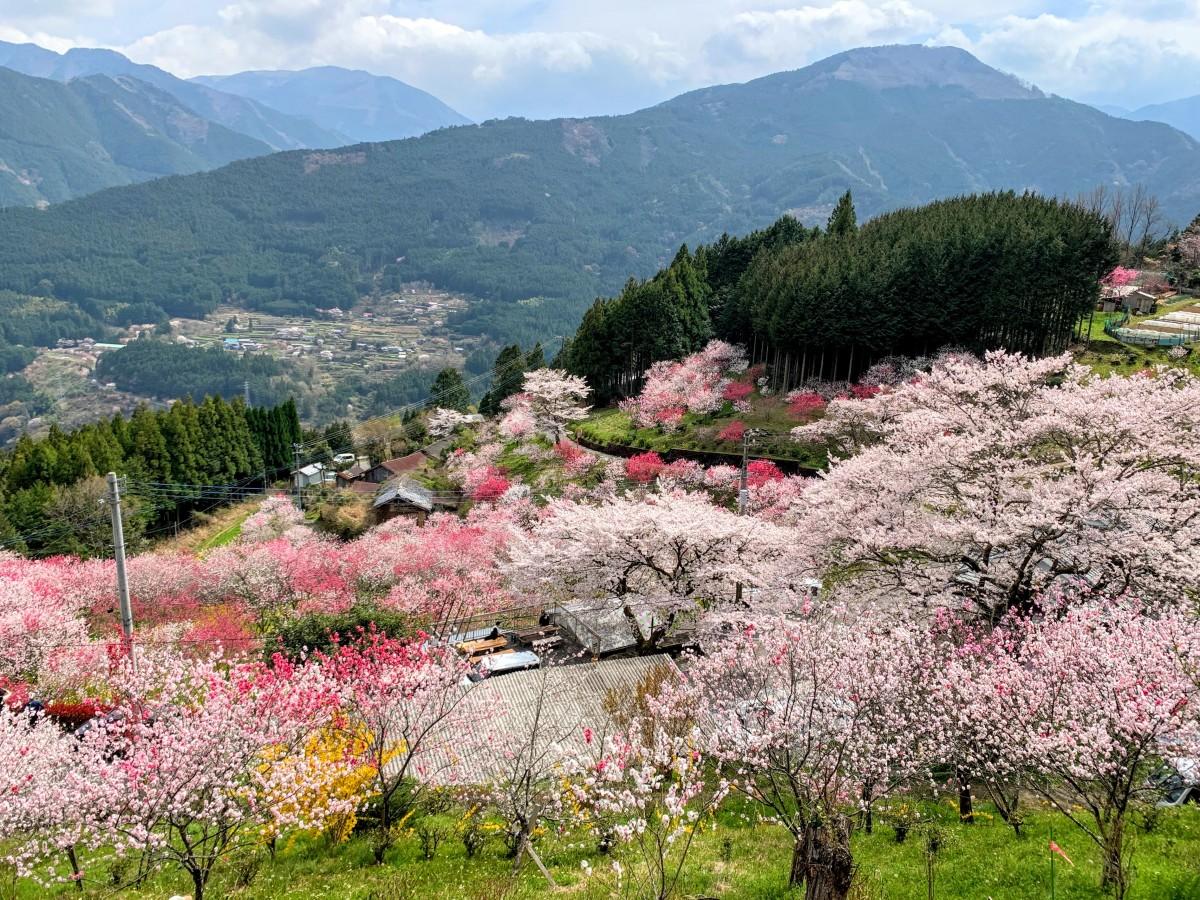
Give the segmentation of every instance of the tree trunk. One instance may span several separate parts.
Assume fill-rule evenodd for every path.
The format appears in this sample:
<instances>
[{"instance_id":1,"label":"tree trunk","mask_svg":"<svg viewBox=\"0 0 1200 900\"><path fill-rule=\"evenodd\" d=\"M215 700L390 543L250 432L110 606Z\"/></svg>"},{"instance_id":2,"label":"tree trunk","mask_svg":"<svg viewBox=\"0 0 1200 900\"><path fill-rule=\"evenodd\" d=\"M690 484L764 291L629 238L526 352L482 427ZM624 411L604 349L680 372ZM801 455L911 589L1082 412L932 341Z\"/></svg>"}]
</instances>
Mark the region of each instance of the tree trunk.
<instances>
[{"instance_id":1,"label":"tree trunk","mask_svg":"<svg viewBox=\"0 0 1200 900\"><path fill-rule=\"evenodd\" d=\"M1124 900L1128 886L1123 856L1123 840L1124 820L1119 818L1113 824L1105 838L1102 850L1103 858L1103 865L1101 883L1102 888L1113 892L1115 900Z\"/></svg>"},{"instance_id":2,"label":"tree trunk","mask_svg":"<svg viewBox=\"0 0 1200 900\"><path fill-rule=\"evenodd\" d=\"M199 867L194 867L189 870L193 881L193 900L203 900L205 885L205 880L203 871Z\"/></svg>"},{"instance_id":3,"label":"tree trunk","mask_svg":"<svg viewBox=\"0 0 1200 900\"><path fill-rule=\"evenodd\" d=\"M73 844L66 847L66 854L69 860L72 871L72 878L75 883L77 890L82 893L84 890L83 879L83 875L80 869L75 847Z\"/></svg>"},{"instance_id":4,"label":"tree trunk","mask_svg":"<svg viewBox=\"0 0 1200 900\"><path fill-rule=\"evenodd\" d=\"M956 773L958 784L958 800L960 821L966 824L974 824L973 802L969 772L961 768L957 768Z\"/></svg>"},{"instance_id":5,"label":"tree trunk","mask_svg":"<svg viewBox=\"0 0 1200 900\"><path fill-rule=\"evenodd\" d=\"M805 885L804 900L847 900L853 877L853 861L850 849L848 822L842 817L835 821L824 826L816 825L807 829L794 844L789 886Z\"/></svg>"}]
</instances>

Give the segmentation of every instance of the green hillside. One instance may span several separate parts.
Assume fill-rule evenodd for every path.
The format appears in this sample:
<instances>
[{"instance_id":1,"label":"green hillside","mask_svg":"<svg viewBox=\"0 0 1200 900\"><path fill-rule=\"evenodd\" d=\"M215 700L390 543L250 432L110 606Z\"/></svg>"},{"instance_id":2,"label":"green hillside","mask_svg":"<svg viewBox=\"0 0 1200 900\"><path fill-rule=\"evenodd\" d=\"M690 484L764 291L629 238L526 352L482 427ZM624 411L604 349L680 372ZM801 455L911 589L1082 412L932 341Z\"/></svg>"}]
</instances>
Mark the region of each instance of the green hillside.
<instances>
[{"instance_id":1,"label":"green hillside","mask_svg":"<svg viewBox=\"0 0 1200 900\"><path fill-rule=\"evenodd\" d=\"M93 76L64 83L26 76L0 67L0 205L31 205L54 203L109 187L140 182L166 175L194 173L271 151L267 145L201 118L158 89L128 77Z\"/></svg>"},{"instance_id":2,"label":"green hillside","mask_svg":"<svg viewBox=\"0 0 1200 900\"><path fill-rule=\"evenodd\" d=\"M616 290L630 275L650 275L671 258L681 243L711 242L724 232L745 233L790 212L807 222L824 221L841 193L851 188L861 217L948 196L1007 187L1070 196L1102 182L1142 183L1161 197L1168 216L1186 222L1200 205L1200 143L1164 125L1117 120L1089 107L1042 94L952 48L896 47L851 51L800 70L737 85L708 88L629 115L581 120L506 120L437 131L420 138L327 151L298 151L241 161L221 170L100 193L41 213L11 209L0 214L0 286L27 291L46 278L60 297L152 302L175 314L201 315L223 298L248 307L284 311L346 303L356 292L423 278L481 299L454 326L508 342L570 333L590 299Z\"/></svg>"}]
</instances>

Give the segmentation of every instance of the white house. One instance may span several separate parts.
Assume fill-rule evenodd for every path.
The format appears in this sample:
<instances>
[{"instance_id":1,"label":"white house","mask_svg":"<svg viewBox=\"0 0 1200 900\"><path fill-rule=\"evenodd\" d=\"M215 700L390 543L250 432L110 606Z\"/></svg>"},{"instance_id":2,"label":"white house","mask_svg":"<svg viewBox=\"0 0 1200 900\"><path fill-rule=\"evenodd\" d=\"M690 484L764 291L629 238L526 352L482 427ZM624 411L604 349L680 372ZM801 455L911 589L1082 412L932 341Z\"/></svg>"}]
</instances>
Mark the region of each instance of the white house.
<instances>
[{"instance_id":1,"label":"white house","mask_svg":"<svg viewBox=\"0 0 1200 900\"><path fill-rule=\"evenodd\" d=\"M332 471L327 469L326 464L318 462L300 468L295 474L295 486L300 489L323 484L328 478L334 477Z\"/></svg>"}]
</instances>

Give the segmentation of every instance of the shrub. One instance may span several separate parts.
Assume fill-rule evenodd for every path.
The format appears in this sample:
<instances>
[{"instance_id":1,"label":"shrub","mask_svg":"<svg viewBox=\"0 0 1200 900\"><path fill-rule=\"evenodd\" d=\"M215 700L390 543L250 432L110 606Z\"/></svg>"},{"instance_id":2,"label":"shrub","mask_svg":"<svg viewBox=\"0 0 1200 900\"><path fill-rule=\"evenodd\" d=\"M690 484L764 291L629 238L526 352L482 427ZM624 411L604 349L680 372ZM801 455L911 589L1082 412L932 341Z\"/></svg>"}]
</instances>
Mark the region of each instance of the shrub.
<instances>
[{"instance_id":1,"label":"shrub","mask_svg":"<svg viewBox=\"0 0 1200 900\"><path fill-rule=\"evenodd\" d=\"M47 716L66 730L73 730L86 723L107 710L92 701L83 701L78 703L62 702L52 702L46 705L44 711Z\"/></svg>"},{"instance_id":2,"label":"shrub","mask_svg":"<svg viewBox=\"0 0 1200 900\"><path fill-rule=\"evenodd\" d=\"M471 494L471 500L478 502L492 502L503 496L511 486L509 480L501 474L490 474L474 488Z\"/></svg>"},{"instance_id":3,"label":"shrub","mask_svg":"<svg viewBox=\"0 0 1200 900\"><path fill-rule=\"evenodd\" d=\"M663 459L656 452L650 451L632 457L627 460L625 466L626 475L630 480L644 484L651 482L661 473L665 466Z\"/></svg>"},{"instance_id":4,"label":"shrub","mask_svg":"<svg viewBox=\"0 0 1200 900\"><path fill-rule=\"evenodd\" d=\"M264 653L269 657L276 652L281 652L290 659L299 659L305 651L334 652L333 634L345 638L373 628L388 637L401 638L410 636L418 630L418 624L410 614L380 608L367 604L359 604L340 614L311 614L294 619L284 624L264 638Z\"/></svg>"},{"instance_id":5,"label":"shrub","mask_svg":"<svg viewBox=\"0 0 1200 900\"><path fill-rule=\"evenodd\" d=\"M716 436L718 441L733 443L741 441L746 431L746 427L744 423L739 420L735 420L720 431Z\"/></svg>"}]
</instances>

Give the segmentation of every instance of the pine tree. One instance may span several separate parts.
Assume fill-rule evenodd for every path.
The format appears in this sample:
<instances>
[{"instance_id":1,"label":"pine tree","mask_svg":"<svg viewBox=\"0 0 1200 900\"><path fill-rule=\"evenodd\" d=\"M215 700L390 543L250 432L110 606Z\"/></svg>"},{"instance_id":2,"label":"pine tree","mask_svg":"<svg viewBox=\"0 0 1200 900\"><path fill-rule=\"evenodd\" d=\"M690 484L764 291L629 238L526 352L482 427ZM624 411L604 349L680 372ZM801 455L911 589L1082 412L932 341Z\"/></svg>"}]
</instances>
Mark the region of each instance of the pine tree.
<instances>
[{"instance_id":1,"label":"pine tree","mask_svg":"<svg viewBox=\"0 0 1200 900\"><path fill-rule=\"evenodd\" d=\"M493 364L491 388L481 399L478 410L485 415L495 415L500 411L503 401L521 390L524 373L527 369L537 367L530 365L530 359L540 347L540 343L527 355L523 353L519 345L514 344L501 349Z\"/></svg>"},{"instance_id":2,"label":"pine tree","mask_svg":"<svg viewBox=\"0 0 1200 900\"><path fill-rule=\"evenodd\" d=\"M831 237L847 237L857 232L857 218L852 199L851 191L847 190L840 198L829 218L826 231Z\"/></svg>"},{"instance_id":3,"label":"pine tree","mask_svg":"<svg viewBox=\"0 0 1200 900\"><path fill-rule=\"evenodd\" d=\"M460 372L456 369L448 367L441 370L437 375L430 389L432 406L455 410L464 413L468 411L470 404L470 394L463 380Z\"/></svg>"}]
</instances>

